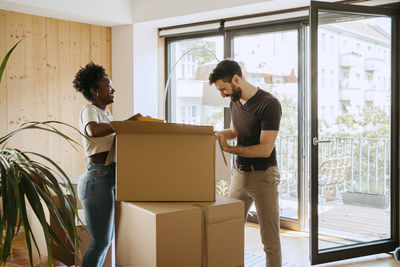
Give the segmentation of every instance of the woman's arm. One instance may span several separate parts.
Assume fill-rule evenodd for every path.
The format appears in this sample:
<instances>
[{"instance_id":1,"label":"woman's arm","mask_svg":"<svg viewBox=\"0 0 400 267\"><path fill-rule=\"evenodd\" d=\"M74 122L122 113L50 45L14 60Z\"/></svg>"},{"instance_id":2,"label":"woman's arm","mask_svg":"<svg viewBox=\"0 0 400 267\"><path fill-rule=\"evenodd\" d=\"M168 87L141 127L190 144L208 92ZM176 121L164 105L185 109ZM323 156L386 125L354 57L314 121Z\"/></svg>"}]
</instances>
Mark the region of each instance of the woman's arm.
<instances>
[{"instance_id":1,"label":"woman's arm","mask_svg":"<svg viewBox=\"0 0 400 267\"><path fill-rule=\"evenodd\" d=\"M110 134L114 133L114 131L111 126L110 123L105 123L89 122L86 126L86 133L91 137L101 137L106 136ZM138 113L133 116L127 119L127 121L136 121L141 115L142 114Z\"/></svg>"}]
</instances>

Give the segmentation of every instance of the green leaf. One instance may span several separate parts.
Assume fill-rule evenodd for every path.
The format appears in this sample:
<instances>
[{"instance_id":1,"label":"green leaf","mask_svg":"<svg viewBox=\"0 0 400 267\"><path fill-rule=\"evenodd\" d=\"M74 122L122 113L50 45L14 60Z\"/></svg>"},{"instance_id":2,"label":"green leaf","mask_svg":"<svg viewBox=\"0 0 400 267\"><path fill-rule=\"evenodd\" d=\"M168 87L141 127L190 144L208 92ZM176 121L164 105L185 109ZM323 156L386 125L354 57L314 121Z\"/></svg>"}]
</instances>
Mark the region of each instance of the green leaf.
<instances>
[{"instance_id":1,"label":"green leaf","mask_svg":"<svg viewBox=\"0 0 400 267\"><path fill-rule=\"evenodd\" d=\"M33 266L32 249L32 241L40 256L39 248L30 224L25 200L29 202L32 212L36 215L43 230L47 249L49 266L53 266L53 260L51 247L53 243L66 247L65 241L60 239L50 226L46 218L46 209L55 218L66 234L66 239L73 249L79 253L79 240L75 225L75 219L77 215L77 200L70 180L65 172L51 159L38 153L21 151L15 148L6 147L8 140L20 132L27 130L39 130L56 134L68 142L75 149L80 144L54 126L68 127L78 133L85 138L90 139L84 135L76 128L66 123L58 121L50 121L40 122L32 121L23 124L17 129L8 133L0 138L0 194L3 211L0 215L0 252L1 266L5 266L8 258L14 237L18 233L21 226L24 228L26 245L28 250L30 266ZM11 48L5 56L0 67L0 83L9 58L16 47L23 40L20 40ZM30 154L40 158L46 163L35 161L31 159ZM66 187L71 197L66 196L61 186ZM59 205L55 206L54 199L58 199Z\"/></svg>"},{"instance_id":2,"label":"green leaf","mask_svg":"<svg viewBox=\"0 0 400 267\"><path fill-rule=\"evenodd\" d=\"M13 51L17 46L23 39L22 39L18 41L8 52L4 58L1 65L0 66L0 81L1 83L1 79L5 68L9 58Z\"/></svg>"}]
</instances>

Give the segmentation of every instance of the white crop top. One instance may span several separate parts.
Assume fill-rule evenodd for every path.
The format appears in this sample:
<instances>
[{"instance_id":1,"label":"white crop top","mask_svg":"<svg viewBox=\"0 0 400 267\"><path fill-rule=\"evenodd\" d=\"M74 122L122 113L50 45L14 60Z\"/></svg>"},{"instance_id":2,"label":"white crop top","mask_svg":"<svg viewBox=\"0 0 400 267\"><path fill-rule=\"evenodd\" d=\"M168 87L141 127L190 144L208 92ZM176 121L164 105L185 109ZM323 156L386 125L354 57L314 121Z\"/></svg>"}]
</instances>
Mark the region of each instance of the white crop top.
<instances>
[{"instance_id":1,"label":"white crop top","mask_svg":"<svg viewBox=\"0 0 400 267\"><path fill-rule=\"evenodd\" d=\"M86 127L89 122L108 123L114 120L110 112L107 108L104 110L101 109L92 104L86 104L81 110L79 122L80 128L81 133L87 136L89 136L86 131ZM99 153L103 152L110 151L114 139L115 133L113 133L106 136L92 138L92 141L91 141L83 137L83 143L85 151L86 157Z\"/></svg>"}]
</instances>

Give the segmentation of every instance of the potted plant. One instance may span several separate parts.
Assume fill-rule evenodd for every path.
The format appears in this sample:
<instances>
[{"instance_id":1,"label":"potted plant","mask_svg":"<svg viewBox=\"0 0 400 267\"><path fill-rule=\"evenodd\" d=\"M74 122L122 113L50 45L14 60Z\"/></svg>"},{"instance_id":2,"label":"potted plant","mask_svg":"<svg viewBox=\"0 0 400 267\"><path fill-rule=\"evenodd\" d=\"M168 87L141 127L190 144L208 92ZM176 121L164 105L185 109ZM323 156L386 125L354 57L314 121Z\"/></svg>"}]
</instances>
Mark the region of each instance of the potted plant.
<instances>
[{"instance_id":1,"label":"potted plant","mask_svg":"<svg viewBox=\"0 0 400 267\"><path fill-rule=\"evenodd\" d=\"M75 223L77 216L77 200L71 183L65 172L51 159L39 153L24 151L7 146L7 141L22 131L33 129L47 131L60 136L73 145L78 143L60 131L54 126L63 126L70 127L79 132L76 128L65 123L57 121L46 121L44 122L31 122L25 123L19 128L10 132L4 136L0 137L0 201L2 209L0 219L1 230L0 232L1 248L0 252L1 266L5 266L8 257L10 253L13 241L21 228L24 230L26 246L28 251L31 266L33 266L32 245L35 245L40 257L40 252L28 220L26 203L30 204L31 208L30 212L34 212L40 222L46 241L48 256L48 265L53 266L53 260L51 247L52 243L66 247L67 242L74 250L79 252L78 239ZM46 220L44 209L48 209L50 214L55 218L65 232L65 238L58 238ZM13 51L21 41L21 39L5 56L0 67L0 82L8 60ZM64 188L71 194L67 198ZM57 198L58 206L53 202Z\"/></svg>"}]
</instances>

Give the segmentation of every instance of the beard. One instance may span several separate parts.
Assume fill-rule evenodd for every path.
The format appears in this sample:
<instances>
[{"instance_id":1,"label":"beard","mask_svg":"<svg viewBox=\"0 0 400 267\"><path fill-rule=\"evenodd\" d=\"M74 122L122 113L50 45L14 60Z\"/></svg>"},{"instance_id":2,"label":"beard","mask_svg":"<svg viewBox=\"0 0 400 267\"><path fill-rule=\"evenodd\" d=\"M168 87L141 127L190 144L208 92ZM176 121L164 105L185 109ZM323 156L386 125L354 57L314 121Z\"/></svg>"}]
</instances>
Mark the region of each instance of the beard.
<instances>
[{"instance_id":1,"label":"beard","mask_svg":"<svg viewBox=\"0 0 400 267\"><path fill-rule=\"evenodd\" d=\"M236 87L236 86L232 84L232 93L230 97L231 99L231 101L235 102L239 100L240 100L242 93L242 91L240 87Z\"/></svg>"}]
</instances>

